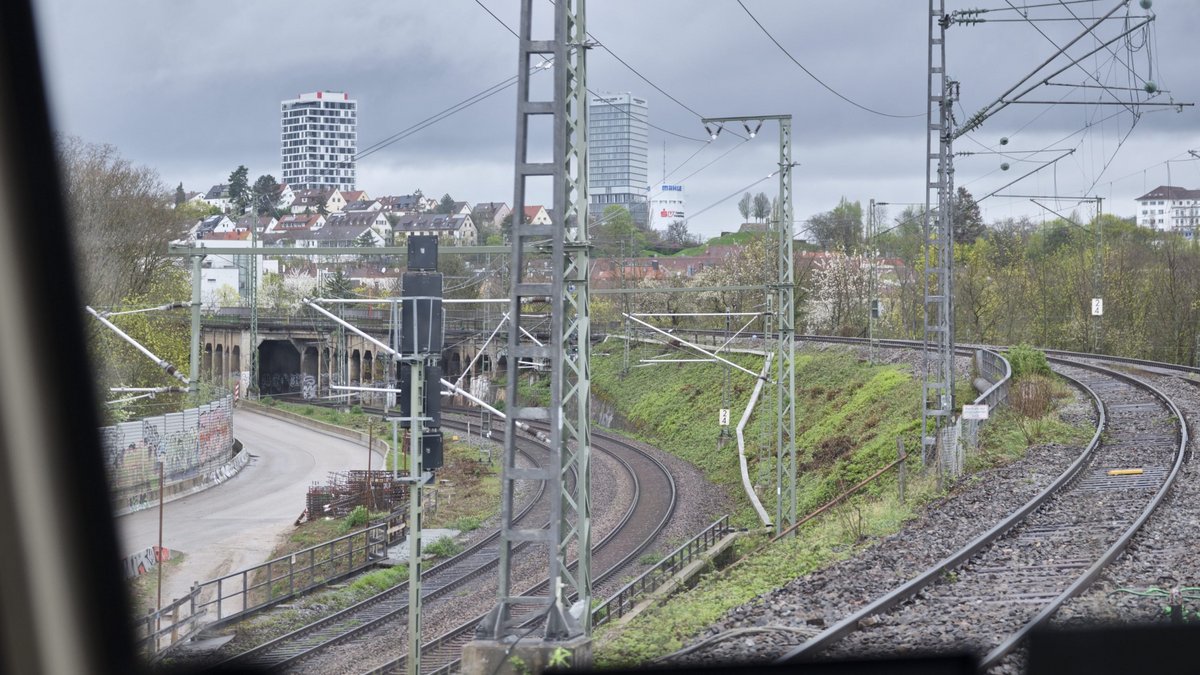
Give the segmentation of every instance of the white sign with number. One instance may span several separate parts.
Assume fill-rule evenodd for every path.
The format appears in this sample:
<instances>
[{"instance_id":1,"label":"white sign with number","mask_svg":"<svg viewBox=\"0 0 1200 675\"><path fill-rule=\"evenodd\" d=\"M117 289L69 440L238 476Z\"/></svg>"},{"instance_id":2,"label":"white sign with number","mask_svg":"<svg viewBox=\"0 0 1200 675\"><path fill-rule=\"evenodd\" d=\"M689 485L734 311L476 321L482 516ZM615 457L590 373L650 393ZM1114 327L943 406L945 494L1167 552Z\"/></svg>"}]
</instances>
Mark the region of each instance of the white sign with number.
<instances>
[{"instance_id":1,"label":"white sign with number","mask_svg":"<svg viewBox=\"0 0 1200 675\"><path fill-rule=\"evenodd\" d=\"M963 406L962 413L962 418L969 420L984 420L988 419L989 413L989 406L985 404L977 405L968 404Z\"/></svg>"},{"instance_id":2,"label":"white sign with number","mask_svg":"<svg viewBox=\"0 0 1200 675\"><path fill-rule=\"evenodd\" d=\"M1103 316L1103 298L1093 298L1091 301L1091 316Z\"/></svg>"},{"instance_id":3,"label":"white sign with number","mask_svg":"<svg viewBox=\"0 0 1200 675\"><path fill-rule=\"evenodd\" d=\"M723 427L729 426L730 420L730 409L720 409L719 414L719 425Z\"/></svg>"}]
</instances>

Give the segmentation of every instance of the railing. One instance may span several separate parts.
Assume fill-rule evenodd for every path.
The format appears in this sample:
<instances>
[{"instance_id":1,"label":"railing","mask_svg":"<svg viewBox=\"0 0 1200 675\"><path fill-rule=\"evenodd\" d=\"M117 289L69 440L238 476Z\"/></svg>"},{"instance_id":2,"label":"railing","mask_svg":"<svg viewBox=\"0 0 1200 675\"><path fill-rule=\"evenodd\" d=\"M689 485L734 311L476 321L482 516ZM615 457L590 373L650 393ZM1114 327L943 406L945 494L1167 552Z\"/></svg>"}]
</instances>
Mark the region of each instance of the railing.
<instances>
[{"instance_id":1,"label":"railing","mask_svg":"<svg viewBox=\"0 0 1200 675\"><path fill-rule=\"evenodd\" d=\"M975 400L975 404L988 404L990 411L1007 401L1012 372L1010 363L997 352L987 349L978 349L976 353L976 364L980 376L993 384Z\"/></svg>"},{"instance_id":2,"label":"railing","mask_svg":"<svg viewBox=\"0 0 1200 675\"><path fill-rule=\"evenodd\" d=\"M159 610L152 610L143 618L138 620L134 626L138 644L149 660L155 660L173 646L188 640L205 626L200 620L206 615L206 610L197 606L197 600L201 591L200 585L195 585L186 597L177 600Z\"/></svg>"},{"instance_id":3,"label":"railing","mask_svg":"<svg viewBox=\"0 0 1200 675\"><path fill-rule=\"evenodd\" d=\"M198 584L197 609L213 612L213 623L225 623L291 598L310 589L332 582L371 566L387 556L387 548L399 540L404 529L402 511L396 511L382 522L295 553Z\"/></svg>"},{"instance_id":4,"label":"railing","mask_svg":"<svg viewBox=\"0 0 1200 675\"><path fill-rule=\"evenodd\" d=\"M598 626L615 618L619 618L634 607L639 597L657 587L664 576L673 575L712 547L732 530L729 524L729 516L726 515L716 521L703 531L676 549L662 560L630 582L593 610L593 625Z\"/></svg>"}]
</instances>

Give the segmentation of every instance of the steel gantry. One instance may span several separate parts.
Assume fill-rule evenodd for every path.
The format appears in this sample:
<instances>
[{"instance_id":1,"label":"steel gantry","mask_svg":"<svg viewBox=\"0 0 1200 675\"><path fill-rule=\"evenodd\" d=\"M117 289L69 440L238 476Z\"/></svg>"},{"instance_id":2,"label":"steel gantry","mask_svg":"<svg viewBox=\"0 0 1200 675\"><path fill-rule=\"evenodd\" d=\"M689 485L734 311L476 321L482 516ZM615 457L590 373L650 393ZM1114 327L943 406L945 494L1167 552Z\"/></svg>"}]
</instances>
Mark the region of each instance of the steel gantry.
<instances>
[{"instance_id":1,"label":"steel gantry","mask_svg":"<svg viewBox=\"0 0 1200 675\"><path fill-rule=\"evenodd\" d=\"M950 429L954 407L954 339L952 293L953 285L953 156L952 145L954 136L952 107L957 94L957 84L946 76L945 33L951 18L944 11L944 0L930 0L929 9L927 106L926 183L923 232L925 244L924 297L922 444L922 461L928 463L930 454L937 458L939 448L955 444L954 439L938 439Z\"/></svg>"},{"instance_id":2,"label":"steel gantry","mask_svg":"<svg viewBox=\"0 0 1200 675\"><path fill-rule=\"evenodd\" d=\"M477 631L482 639L500 640L515 634L516 606L532 606L545 615L544 641L563 641L589 635L591 590L590 473L590 333L588 300L587 181L586 125L587 121L585 0L559 0L554 6L554 40L533 40L533 0L522 0L519 41L515 187L511 236L511 286L507 356L507 410L504 460L502 470L500 555L498 603ZM548 572L546 590L537 596L514 596L512 573L514 547L524 541L545 552ZM548 494L560 496L551 502L550 526L514 524L517 483L544 483ZM519 420L549 423L549 457L541 467L517 466L517 429ZM537 359L548 360L551 370L550 404L533 400L518 387L519 362ZM552 223L548 225L523 222L529 179L551 178L553 195ZM552 117L553 155L549 163L529 160L531 121L544 116ZM550 338L541 346L523 331L529 302L550 303ZM530 100L530 75L537 58L552 60L554 76L553 100ZM568 562L571 554L579 560L573 568Z\"/></svg>"},{"instance_id":3,"label":"steel gantry","mask_svg":"<svg viewBox=\"0 0 1200 675\"><path fill-rule=\"evenodd\" d=\"M775 120L779 125L779 187L777 207L774 216L777 245L777 281L769 285L775 292L773 296L776 319L777 461L776 527L782 529L785 521L789 526L795 524L797 503L796 491L797 469L795 433L796 424L794 320L795 316L794 235L792 187L791 115L762 115L713 118L704 118L701 123L720 125L728 123L741 123L750 137L754 137L764 121Z\"/></svg>"}]
</instances>

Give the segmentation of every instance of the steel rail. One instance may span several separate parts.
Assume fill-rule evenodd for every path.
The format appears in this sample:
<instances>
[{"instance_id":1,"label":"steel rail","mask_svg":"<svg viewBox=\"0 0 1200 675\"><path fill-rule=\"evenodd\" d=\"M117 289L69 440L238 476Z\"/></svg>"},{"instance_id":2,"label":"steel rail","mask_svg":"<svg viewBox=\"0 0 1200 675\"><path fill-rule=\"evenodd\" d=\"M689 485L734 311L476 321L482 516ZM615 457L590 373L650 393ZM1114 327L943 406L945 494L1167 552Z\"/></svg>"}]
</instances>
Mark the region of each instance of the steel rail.
<instances>
[{"instance_id":1,"label":"steel rail","mask_svg":"<svg viewBox=\"0 0 1200 675\"><path fill-rule=\"evenodd\" d=\"M1080 593L1099 577L1101 573L1128 545L1143 525L1166 497L1181 472L1189 439L1186 418L1175 403L1157 387L1133 377L1109 371L1132 383L1145 388L1166 405L1179 422L1180 444L1170 473L1141 514L1113 544L1080 576L1058 596L1029 621L985 655L980 663L980 670L989 669L1014 650L1031 631L1044 624L1066 601ZM1079 362L1066 359L1054 359L1062 363L1088 367Z\"/></svg>"},{"instance_id":2,"label":"steel rail","mask_svg":"<svg viewBox=\"0 0 1200 675\"><path fill-rule=\"evenodd\" d=\"M911 598L935 581L945 572L956 568L992 544L1044 504L1075 478L1099 445L1107 420L1103 403L1095 391L1082 382L1064 375L1091 396L1099 414L1097 431L1082 454L1048 487L997 525L977 537L957 552L937 563L916 577L841 620L833 626L778 658L777 663L792 662L803 656L810 656L858 629L863 619L888 610ZM1029 631L1045 622L1067 600L1086 588L1125 547L1172 487L1183 463L1188 437L1185 418L1169 397L1151 385L1130 376L1097 365L1053 357L1054 362L1103 374L1144 389L1164 403L1179 423L1180 442L1172 469L1160 488L1141 513L1113 544L1079 577L1030 620L1006 638L983 658L981 669L993 665L1018 646Z\"/></svg>"},{"instance_id":3,"label":"steel rail","mask_svg":"<svg viewBox=\"0 0 1200 675\"><path fill-rule=\"evenodd\" d=\"M639 555L656 539L673 515L677 504L677 492L673 476L665 464L645 451L617 436L593 431L593 441L600 440L623 447L652 462L668 480L670 487L669 507L650 534L628 553L607 569L596 576L593 583L599 584L611 579ZM422 646L422 654L428 654L461 644L474 635L475 628L484 617L480 615L429 641ZM393 661L368 671L368 675L378 675L384 673L399 672L407 662L407 654ZM608 546L622 530L624 522L621 527L614 529L605 539L594 546L592 550L597 552ZM437 674L450 672L459 662L459 658L454 658L429 673ZM541 620L541 613L531 612L532 616L517 628L528 627L530 623ZM542 582L527 590L526 594L537 592L546 582Z\"/></svg>"}]
</instances>

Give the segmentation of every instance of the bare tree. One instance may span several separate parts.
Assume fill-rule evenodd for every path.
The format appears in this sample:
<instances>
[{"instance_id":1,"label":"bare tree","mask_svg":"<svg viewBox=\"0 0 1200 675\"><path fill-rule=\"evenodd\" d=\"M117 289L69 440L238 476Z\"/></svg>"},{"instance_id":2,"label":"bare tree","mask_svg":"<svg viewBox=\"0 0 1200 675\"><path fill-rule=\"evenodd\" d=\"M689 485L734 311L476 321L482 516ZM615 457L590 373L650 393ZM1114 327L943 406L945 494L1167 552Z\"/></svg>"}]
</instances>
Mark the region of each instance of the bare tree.
<instances>
[{"instance_id":1,"label":"bare tree","mask_svg":"<svg viewBox=\"0 0 1200 675\"><path fill-rule=\"evenodd\" d=\"M153 169L134 165L121 157L114 146L88 143L72 136L59 140L59 155L73 231L75 258L87 302L113 306L126 296L144 294L156 278L177 263L167 253L168 242L181 236L191 223L180 223L171 205L171 195Z\"/></svg>"},{"instance_id":2,"label":"bare tree","mask_svg":"<svg viewBox=\"0 0 1200 675\"><path fill-rule=\"evenodd\" d=\"M770 213L770 201L764 192L760 192L753 197L753 215L756 221L761 222L765 221Z\"/></svg>"},{"instance_id":3,"label":"bare tree","mask_svg":"<svg viewBox=\"0 0 1200 675\"><path fill-rule=\"evenodd\" d=\"M750 217L751 209L752 197L749 192L745 192L738 203L738 209L743 222L748 222Z\"/></svg>"}]
</instances>

